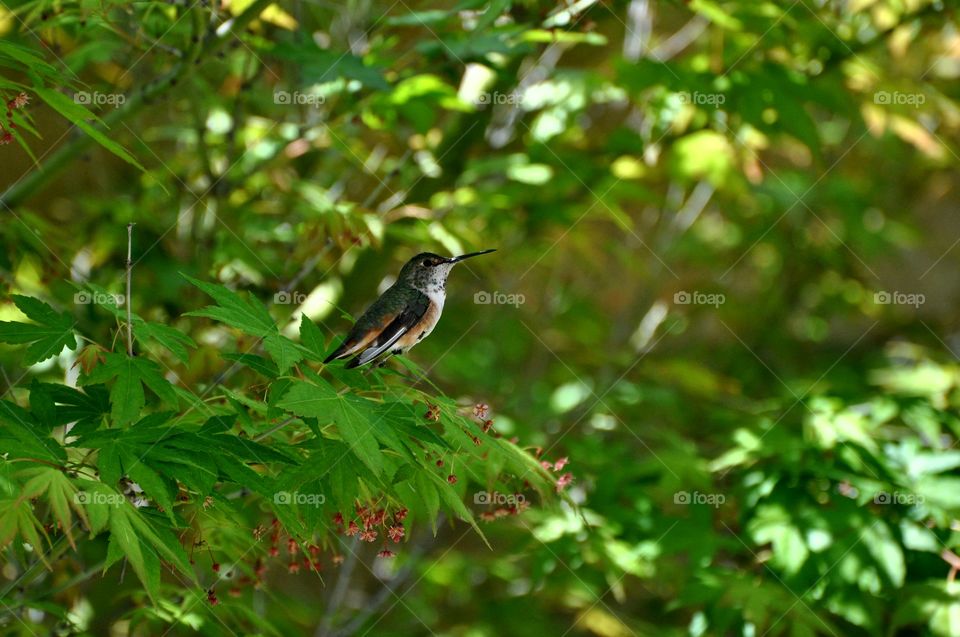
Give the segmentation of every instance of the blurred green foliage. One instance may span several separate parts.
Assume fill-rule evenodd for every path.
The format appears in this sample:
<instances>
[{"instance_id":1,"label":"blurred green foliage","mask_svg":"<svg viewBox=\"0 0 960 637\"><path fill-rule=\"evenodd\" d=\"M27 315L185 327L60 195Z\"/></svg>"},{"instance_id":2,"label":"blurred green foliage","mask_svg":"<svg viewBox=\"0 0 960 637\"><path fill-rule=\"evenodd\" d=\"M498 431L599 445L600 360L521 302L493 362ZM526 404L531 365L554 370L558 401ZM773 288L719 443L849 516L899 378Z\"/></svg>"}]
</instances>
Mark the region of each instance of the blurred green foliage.
<instances>
[{"instance_id":1,"label":"blurred green foliage","mask_svg":"<svg viewBox=\"0 0 960 637\"><path fill-rule=\"evenodd\" d=\"M5 394L0 411L2 576L0 622L10 634L111 634L756 635L960 635L960 448L956 264L960 52L954 3L919 0L616 2L303 2L12 2L0 6L1 214L0 366ZM410 256L426 249L450 254L495 247L499 252L457 268L439 328L406 359L368 375L318 365L338 337ZM392 559L334 529L333 513L382 495L392 514L409 507L409 531ZM134 226L132 302L137 357L126 356L124 277L128 222ZM477 496L481 489L527 494L531 506L517 516ZM292 510L275 496L302 488L329 501ZM571 473L564 501L550 496L553 481Z\"/></svg>"}]
</instances>

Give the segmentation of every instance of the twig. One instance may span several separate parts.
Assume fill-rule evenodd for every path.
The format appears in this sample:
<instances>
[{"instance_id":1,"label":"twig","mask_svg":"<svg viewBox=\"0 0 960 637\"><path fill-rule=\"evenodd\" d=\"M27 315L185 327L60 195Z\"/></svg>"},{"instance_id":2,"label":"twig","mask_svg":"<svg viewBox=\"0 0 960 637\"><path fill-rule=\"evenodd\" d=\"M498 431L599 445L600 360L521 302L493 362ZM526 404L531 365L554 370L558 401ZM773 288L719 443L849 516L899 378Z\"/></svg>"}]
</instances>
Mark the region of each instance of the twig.
<instances>
[{"instance_id":1,"label":"twig","mask_svg":"<svg viewBox=\"0 0 960 637\"><path fill-rule=\"evenodd\" d=\"M311 258L306 261L298 273L285 285L280 290L284 292L291 292L306 276L310 274L323 257L329 252L333 245L332 240L327 239L323 248L317 251Z\"/></svg>"},{"instance_id":2,"label":"twig","mask_svg":"<svg viewBox=\"0 0 960 637\"><path fill-rule=\"evenodd\" d=\"M38 601L52 597L85 581L96 575L101 573L106 562L107 561L103 560L94 566L76 575L66 582L54 588L49 588L41 592L35 597L31 599L16 599L5 604L4 612L11 612L25 606L32 606Z\"/></svg>"},{"instance_id":3,"label":"twig","mask_svg":"<svg viewBox=\"0 0 960 637\"><path fill-rule=\"evenodd\" d=\"M949 564L951 568L947 576L947 581L952 583L955 580L958 570L960 570L960 557L955 553L949 549L946 548L941 552L940 557Z\"/></svg>"},{"instance_id":4,"label":"twig","mask_svg":"<svg viewBox=\"0 0 960 637\"><path fill-rule=\"evenodd\" d=\"M330 635L336 613L346 596L353 571L358 559L357 550L359 546L359 539L354 537L348 550L349 554L341 568L335 588L331 595L323 620L318 626L313 637L326 637Z\"/></svg>"},{"instance_id":5,"label":"twig","mask_svg":"<svg viewBox=\"0 0 960 637\"><path fill-rule=\"evenodd\" d=\"M686 232L700 216L709 203L715 191L715 187L704 179L696 185L686 201L673 217L673 221L665 234L663 245Z\"/></svg>"},{"instance_id":6,"label":"twig","mask_svg":"<svg viewBox=\"0 0 960 637\"><path fill-rule=\"evenodd\" d=\"M433 537L430 533L422 533L409 555L408 561L390 582L390 587L383 581L383 588L372 598L365 603L363 611L358 613L348 622L331 632L329 637L347 637L357 632L369 618L379 611L392 595L398 595L397 591L401 588L406 581L412 575L415 563L426 551L427 546ZM443 525L444 517L441 512L437 521L438 526ZM406 593L399 593L400 597Z\"/></svg>"},{"instance_id":7,"label":"twig","mask_svg":"<svg viewBox=\"0 0 960 637\"><path fill-rule=\"evenodd\" d=\"M623 47L623 57L630 62L636 62L643 56L647 49L652 31L653 23L652 9L649 0L632 0L628 6L627 15L627 24Z\"/></svg>"},{"instance_id":8,"label":"twig","mask_svg":"<svg viewBox=\"0 0 960 637\"><path fill-rule=\"evenodd\" d=\"M653 49L650 53L650 57L657 61L664 62L670 60L681 52L698 38L706 29L710 23L707 19L700 15L694 17L666 40Z\"/></svg>"},{"instance_id":9,"label":"twig","mask_svg":"<svg viewBox=\"0 0 960 637\"><path fill-rule=\"evenodd\" d=\"M288 424L296 419L296 417L290 417L268 430L258 435L254 438L254 442L258 442L268 437Z\"/></svg>"},{"instance_id":10,"label":"twig","mask_svg":"<svg viewBox=\"0 0 960 637\"><path fill-rule=\"evenodd\" d=\"M126 296L125 300L126 304L127 320L126 328L127 338L127 350L128 356L133 357L134 353L133 346L132 319L132 271L133 267L132 256L132 231L135 224L132 222L127 225L128 235L128 247L126 265Z\"/></svg>"}]
</instances>

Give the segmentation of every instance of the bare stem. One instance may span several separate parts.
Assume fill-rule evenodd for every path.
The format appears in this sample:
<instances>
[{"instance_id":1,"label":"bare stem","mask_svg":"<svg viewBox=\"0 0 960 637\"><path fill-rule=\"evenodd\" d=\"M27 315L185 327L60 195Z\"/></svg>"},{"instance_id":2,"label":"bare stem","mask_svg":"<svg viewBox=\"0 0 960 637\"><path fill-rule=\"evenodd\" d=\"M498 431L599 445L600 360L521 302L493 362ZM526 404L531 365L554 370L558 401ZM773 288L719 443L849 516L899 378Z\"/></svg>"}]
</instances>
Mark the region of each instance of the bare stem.
<instances>
[{"instance_id":1,"label":"bare stem","mask_svg":"<svg viewBox=\"0 0 960 637\"><path fill-rule=\"evenodd\" d=\"M126 323L127 343L127 352L130 357L134 356L133 347L132 318L132 271L133 267L132 256L132 231L135 224L132 222L127 225L128 235L128 246L126 265L126 296L125 300L126 304L127 319Z\"/></svg>"},{"instance_id":2,"label":"bare stem","mask_svg":"<svg viewBox=\"0 0 960 637\"><path fill-rule=\"evenodd\" d=\"M288 424L297 419L294 417L289 417L277 425L265 432L255 437L253 441L258 442L268 437Z\"/></svg>"},{"instance_id":3,"label":"bare stem","mask_svg":"<svg viewBox=\"0 0 960 637\"><path fill-rule=\"evenodd\" d=\"M327 605L326 614L314 633L314 637L327 637L332 632L337 613L347 595L351 578L358 559L357 551L359 547L358 538L354 537L347 550L349 554L346 559L345 563L341 566L336 585Z\"/></svg>"}]
</instances>

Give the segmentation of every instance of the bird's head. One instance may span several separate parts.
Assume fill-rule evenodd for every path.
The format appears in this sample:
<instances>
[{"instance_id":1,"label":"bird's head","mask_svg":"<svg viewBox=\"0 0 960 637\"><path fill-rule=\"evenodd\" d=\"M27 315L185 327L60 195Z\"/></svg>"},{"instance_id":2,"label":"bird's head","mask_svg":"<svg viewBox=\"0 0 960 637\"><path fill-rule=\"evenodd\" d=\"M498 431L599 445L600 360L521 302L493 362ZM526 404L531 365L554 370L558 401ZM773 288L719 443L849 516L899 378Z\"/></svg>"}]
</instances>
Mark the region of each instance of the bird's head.
<instances>
[{"instance_id":1,"label":"bird's head","mask_svg":"<svg viewBox=\"0 0 960 637\"><path fill-rule=\"evenodd\" d=\"M454 257L445 257L429 252L420 253L408 261L401 270L398 279L414 287L421 288L431 282L444 282L454 265L466 259L496 251L491 249L483 251L471 253Z\"/></svg>"}]
</instances>

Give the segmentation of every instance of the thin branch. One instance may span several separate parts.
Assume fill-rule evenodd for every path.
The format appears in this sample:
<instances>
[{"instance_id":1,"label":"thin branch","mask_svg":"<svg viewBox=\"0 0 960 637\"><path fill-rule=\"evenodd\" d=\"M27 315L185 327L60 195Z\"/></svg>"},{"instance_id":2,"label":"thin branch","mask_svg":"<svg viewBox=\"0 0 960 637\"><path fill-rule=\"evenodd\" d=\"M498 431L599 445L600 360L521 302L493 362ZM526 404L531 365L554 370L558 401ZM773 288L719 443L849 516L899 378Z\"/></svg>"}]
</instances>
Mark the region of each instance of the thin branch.
<instances>
[{"instance_id":1,"label":"thin branch","mask_svg":"<svg viewBox=\"0 0 960 637\"><path fill-rule=\"evenodd\" d=\"M259 442L273 434L281 429L291 422L295 421L297 417L289 417L269 430L258 435L254 439L255 442Z\"/></svg>"},{"instance_id":2,"label":"thin branch","mask_svg":"<svg viewBox=\"0 0 960 637\"><path fill-rule=\"evenodd\" d=\"M699 38L709 25L709 21L701 15L697 15L690 20L682 27L650 52L650 57L657 61L664 62L673 58Z\"/></svg>"},{"instance_id":3,"label":"thin branch","mask_svg":"<svg viewBox=\"0 0 960 637\"><path fill-rule=\"evenodd\" d=\"M357 550L359 546L359 539L354 537L348 550L348 555L340 570L335 588L331 595L323 620L317 627L313 637L325 637L330 636L336 614L346 597L352 575L358 559Z\"/></svg>"},{"instance_id":4,"label":"thin branch","mask_svg":"<svg viewBox=\"0 0 960 637\"><path fill-rule=\"evenodd\" d=\"M631 0L627 10L627 26L623 46L623 57L630 62L637 62L646 51L652 33L653 23L652 9L649 0Z\"/></svg>"},{"instance_id":5,"label":"thin branch","mask_svg":"<svg viewBox=\"0 0 960 637\"><path fill-rule=\"evenodd\" d=\"M133 357L134 353L133 344L132 321L132 271L133 267L132 254L132 234L134 223L132 222L127 225L128 235L128 246L126 265L126 298L125 298L127 318L126 324L127 350L128 356Z\"/></svg>"},{"instance_id":6,"label":"thin branch","mask_svg":"<svg viewBox=\"0 0 960 637\"><path fill-rule=\"evenodd\" d=\"M391 586L384 582L381 590L364 604L363 610L355 615L352 619L329 634L329 637L348 637L358 631L374 614L378 613L390 598L398 595L397 591L401 588L413 573L415 563L426 551L428 545L433 538L429 532L421 534L409 554L408 560L404 566L390 581ZM436 523L438 527L444 523L444 516L441 512ZM400 598L406 594L413 586L405 592L399 593Z\"/></svg>"}]
</instances>

